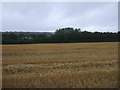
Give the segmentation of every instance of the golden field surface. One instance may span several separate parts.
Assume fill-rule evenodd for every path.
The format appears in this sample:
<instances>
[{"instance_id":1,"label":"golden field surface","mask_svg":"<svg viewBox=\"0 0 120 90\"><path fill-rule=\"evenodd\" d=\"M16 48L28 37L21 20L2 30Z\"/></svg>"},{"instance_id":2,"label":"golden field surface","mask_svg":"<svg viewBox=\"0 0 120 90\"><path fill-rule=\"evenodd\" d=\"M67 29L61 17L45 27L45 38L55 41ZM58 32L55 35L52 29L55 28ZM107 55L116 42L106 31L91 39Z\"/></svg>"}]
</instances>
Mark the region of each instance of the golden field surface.
<instances>
[{"instance_id":1,"label":"golden field surface","mask_svg":"<svg viewBox=\"0 0 120 90\"><path fill-rule=\"evenodd\" d=\"M71 43L51 44L32 44L6 45L2 45L2 75L2 87L5 88L117 88L118 86L118 42L100 42L96 43Z\"/></svg>"}]
</instances>

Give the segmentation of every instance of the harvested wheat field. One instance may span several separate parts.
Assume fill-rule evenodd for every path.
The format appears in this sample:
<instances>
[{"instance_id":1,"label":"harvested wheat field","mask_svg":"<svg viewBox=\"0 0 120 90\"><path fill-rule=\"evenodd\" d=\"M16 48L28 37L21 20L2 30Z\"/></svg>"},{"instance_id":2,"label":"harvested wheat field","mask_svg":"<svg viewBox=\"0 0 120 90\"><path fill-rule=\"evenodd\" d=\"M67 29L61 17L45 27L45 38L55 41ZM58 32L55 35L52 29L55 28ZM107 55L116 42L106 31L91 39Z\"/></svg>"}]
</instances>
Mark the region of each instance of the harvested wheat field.
<instances>
[{"instance_id":1,"label":"harvested wheat field","mask_svg":"<svg viewBox=\"0 0 120 90\"><path fill-rule=\"evenodd\" d=\"M117 88L118 86L118 42L100 42L96 43L71 43L51 44L32 44L12 45L3 45L2 47L3 51L2 56L3 54L2 66L3 64L2 76L3 74L3 82L2 87L5 88Z\"/></svg>"}]
</instances>

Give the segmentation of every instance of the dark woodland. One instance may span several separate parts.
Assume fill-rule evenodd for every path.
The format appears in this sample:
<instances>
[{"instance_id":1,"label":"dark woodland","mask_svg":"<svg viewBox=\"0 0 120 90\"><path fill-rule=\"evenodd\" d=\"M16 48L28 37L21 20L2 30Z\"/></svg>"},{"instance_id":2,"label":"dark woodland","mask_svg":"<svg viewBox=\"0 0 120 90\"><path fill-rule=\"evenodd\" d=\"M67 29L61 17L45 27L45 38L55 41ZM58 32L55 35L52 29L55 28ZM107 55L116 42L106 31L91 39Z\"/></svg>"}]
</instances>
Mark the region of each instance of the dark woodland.
<instances>
[{"instance_id":1,"label":"dark woodland","mask_svg":"<svg viewBox=\"0 0 120 90\"><path fill-rule=\"evenodd\" d=\"M85 42L117 42L118 40L118 36L119 32L114 33L112 32L95 32L81 31L81 29L79 28L73 29L75 28L68 27L66 28L62 28L55 31L54 33L50 32L2 32L2 44L27 44L42 43L70 43Z\"/></svg>"}]
</instances>

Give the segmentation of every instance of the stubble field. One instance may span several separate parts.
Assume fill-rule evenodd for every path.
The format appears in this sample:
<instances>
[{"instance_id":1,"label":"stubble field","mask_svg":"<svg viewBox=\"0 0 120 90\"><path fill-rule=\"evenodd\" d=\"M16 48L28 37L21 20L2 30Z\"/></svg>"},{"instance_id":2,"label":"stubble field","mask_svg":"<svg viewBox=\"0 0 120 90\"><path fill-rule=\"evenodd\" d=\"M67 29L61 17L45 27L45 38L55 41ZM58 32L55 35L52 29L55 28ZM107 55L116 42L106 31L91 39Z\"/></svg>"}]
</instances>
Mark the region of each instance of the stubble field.
<instances>
[{"instance_id":1,"label":"stubble field","mask_svg":"<svg viewBox=\"0 0 120 90\"><path fill-rule=\"evenodd\" d=\"M114 88L118 87L118 42L100 42L98 43L76 43L46 44L32 44L12 45L3 45L2 48L2 78L2 87L5 88Z\"/></svg>"}]
</instances>

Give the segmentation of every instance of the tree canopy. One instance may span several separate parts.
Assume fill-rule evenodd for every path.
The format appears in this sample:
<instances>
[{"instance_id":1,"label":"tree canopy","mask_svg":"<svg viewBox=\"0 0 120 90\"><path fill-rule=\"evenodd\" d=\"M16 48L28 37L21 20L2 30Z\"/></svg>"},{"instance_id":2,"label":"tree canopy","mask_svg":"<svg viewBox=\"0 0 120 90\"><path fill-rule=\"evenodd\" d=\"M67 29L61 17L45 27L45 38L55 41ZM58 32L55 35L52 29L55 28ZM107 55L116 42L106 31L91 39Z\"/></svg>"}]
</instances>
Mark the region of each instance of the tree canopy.
<instances>
[{"instance_id":1,"label":"tree canopy","mask_svg":"<svg viewBox=\"0 0 120 90\"><path fill-rule=\"evenodd\" d=\"M81 29L79 28L74 28L76 29L69 27L65 28L58 29L54 32L56 33L49 33L51 32L47 33L49 32L42 33L34 32L36 33L30 32L2 32L2 44L24 44L25 42L25 44L29 43L27 44L32 43L65 43L80 42L114 42L118 41L118 36L119 32L115 33L111 32L95 32L81 31Z\"/></svg>"}]
</instances>

